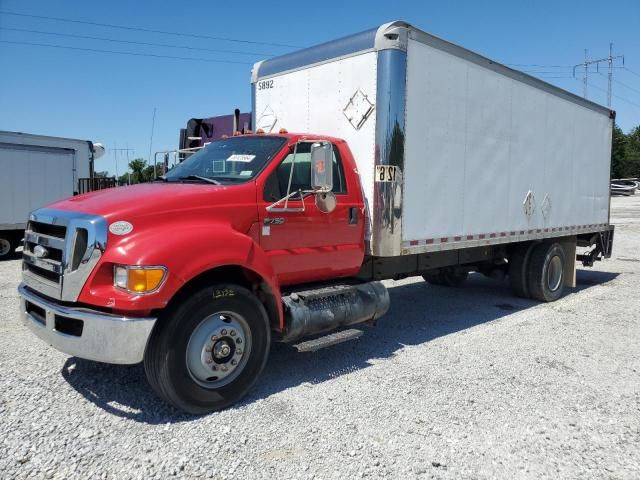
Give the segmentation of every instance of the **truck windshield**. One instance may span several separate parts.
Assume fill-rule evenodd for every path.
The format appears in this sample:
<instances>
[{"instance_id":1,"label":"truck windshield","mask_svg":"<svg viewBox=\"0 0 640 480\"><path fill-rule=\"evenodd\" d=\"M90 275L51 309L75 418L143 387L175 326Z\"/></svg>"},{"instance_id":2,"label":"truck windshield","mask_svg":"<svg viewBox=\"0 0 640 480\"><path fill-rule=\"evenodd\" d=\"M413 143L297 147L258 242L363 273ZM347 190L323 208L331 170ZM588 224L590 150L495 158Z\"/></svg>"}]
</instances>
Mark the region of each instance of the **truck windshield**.
<instances>
[{"instance_id":1,"label":"truck windshield","mask_svg":"<svg viewBox=\"0 0 640 480\"><path fill-rule=\"evenodd\" d=\"M284 145L286 139L282 137L254 136L244 136L240 137L233 137L213 142L173 168L162 178L166 181L203 181L207 183L221 184L230 183L242 183L254 178Z\"/></svg>"}]
</instances>

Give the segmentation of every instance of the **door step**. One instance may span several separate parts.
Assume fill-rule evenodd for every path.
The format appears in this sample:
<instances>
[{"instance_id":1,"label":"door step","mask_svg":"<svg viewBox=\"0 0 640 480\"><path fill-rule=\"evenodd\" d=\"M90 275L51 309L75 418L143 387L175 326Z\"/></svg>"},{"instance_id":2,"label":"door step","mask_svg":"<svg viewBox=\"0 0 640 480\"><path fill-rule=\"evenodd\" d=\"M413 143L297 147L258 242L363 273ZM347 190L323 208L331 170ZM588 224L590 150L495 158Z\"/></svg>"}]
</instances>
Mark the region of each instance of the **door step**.
<instances>
[{"instance_id":1,"label":"door step","mask_svg":"<svg viewBox=\"0 0 640 480\"><path fill-rule=\"evenodd\" d=\"M323 348L329 347L337 344L356 339L363 335L364 331L356 329L347 329L314 339L305 341L294 345L298 352L313 352Z\"/></svg>"}]
</instances>

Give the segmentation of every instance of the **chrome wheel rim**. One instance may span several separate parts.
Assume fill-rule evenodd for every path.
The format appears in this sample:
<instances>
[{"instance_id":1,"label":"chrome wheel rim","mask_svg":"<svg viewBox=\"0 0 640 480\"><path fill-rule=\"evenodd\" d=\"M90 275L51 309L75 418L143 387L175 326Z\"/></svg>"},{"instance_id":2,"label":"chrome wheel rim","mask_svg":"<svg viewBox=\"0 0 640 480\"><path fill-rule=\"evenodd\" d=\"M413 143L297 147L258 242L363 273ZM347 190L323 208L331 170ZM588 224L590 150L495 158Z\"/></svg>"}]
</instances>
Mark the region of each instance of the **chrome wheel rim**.
<instances>
[{"instance_id":1,"label":"chrome wheel rim","mask_svg":"<svg viewBox=\"0 0 640 480\"><path fill-rule=\"evenodd\" d=\"M186 363L188 372L195 382L206 388L219 388L232 382L243 370L247 362L251 349L251 333L248 324L244 318L236 313L224 311L216 313L204 319L193 331L188 342L186 353Z\"/></svg>"},{"instance_id":2,"label":"chrome wheel rim","mask_svg":"<svg viewBox=\"0 0 640 480\"><path fill-rule=\"evenodd\" d=\"M563 269L562 262L559 256L555 256L550 259L547 271L547 281L548 287L550 291L555 292L560 286L563 279Z\"/></svg>"},{"instance_id":3,"label":"chrome wheel rim","mask_svg":"<svg viewBox=\"0 0 640 480\"><path fill-rule=\"evenodd\" d=\"M0 239L0 257L4 256L9 254L11 249L11 245L9 241L5 239L1 238Z\"/></svg>"}]
</instances>

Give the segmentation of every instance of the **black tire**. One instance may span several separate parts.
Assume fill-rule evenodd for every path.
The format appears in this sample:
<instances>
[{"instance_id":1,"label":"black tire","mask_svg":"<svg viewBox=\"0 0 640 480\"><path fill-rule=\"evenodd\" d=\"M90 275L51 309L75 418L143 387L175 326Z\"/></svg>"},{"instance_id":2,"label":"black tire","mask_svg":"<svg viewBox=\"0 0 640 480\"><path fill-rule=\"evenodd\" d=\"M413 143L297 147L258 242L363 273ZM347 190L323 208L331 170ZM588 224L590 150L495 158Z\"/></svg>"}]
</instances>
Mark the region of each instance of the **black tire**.
<instances>
[{"instance_id":1,"label":"black tire","mask_svg":"<svg viewBox=\"0 0 640 480\"><path fill-rule=\"evenodd\" d=\"M463 270L448 267L437 270L428 272L422 275L424 280L431 284L452 287L459 287L465 282L468 276L468 272Z\"/></svg>"},{"instance_id":2,"label":"black tire","mask_svg":"<svg viewBox=\"0 0 640 480\"><path fill-rule=\"evenodd\" d=\"M12 258L15 252L16 245L13 236L5 234L0 236L0 260L4 260L7 259Z\"/></svg>"},{"instance_id":3,"label":"black tire","mask_svg":"<svg viewBox=\"0 0 640 480\"><path fill-rule=\"evenodd\" d=\"M442 270L440 276L444 285L450 287L460 287L466 280L468 276L468 272L462 270L451 268L447 268Z\"/></svg>"},{"instance_id":4,"label":"black tire","mask_svg":"<svg viewBox=\"0 0 640 480\"><path fill-rule=\"evenodd\" d=\"M434 270L424 273L422 276L425 281L433 285L443 285L442 281L440 277L440 270Z\"/></svg>"},{"instance_id":5,"label":"black tire","mask_svg":"<svg viewBox=\"0 0 640 480\"><path fill-rule=\"evenodd\" d=\"M518 245L510 256L509 259L509 273L511 288L514 295L523 298L530 298L528 283L528 272L531 253L536 244L532 242L526 242Z\"/></svg>"},{"instance_id":6,"label":"black tire","mask_svg":"<svg viewBox=\"0 0 640 480\"><path fill-rule=\"evenodd\" d=\"M535 246L531 253L528 270L528 285L531 298L545 302L551 302L556 300L561 297L564 289L564 271L566 260L565 252L560 244L556 243L542 243Z\"/></svg>"},{"instance_id":7,"label":"black tire","mask_svg":"<svg viewBox=\"0 0 640 480\"><path fill-rule=\"evenodd\" d=\"M148 342L144 358L144 367L150 385L159 396L172 405L191 414L199 415L224 409L241 399L253 385L266 364L270 346L270 329L268 317L263 305L250 291L237 285L217 284L197 291L185 302L166 312L159 320ZM233 350L225 365L239 370L226 384L216 386L216 380L200 379L190 370L187 349L192 352L190 339L214 318L223 319L226 314L239 317L250 332L247 336L250 342L245 341L246 359L242 356L238 367L231 367L229 362L235 360ZM226 336L232 348L236 348L233 338ZM214 315L222 311L225 315ZM234 339L237 343L240 334Z\"/></svg>"}]
</instances>

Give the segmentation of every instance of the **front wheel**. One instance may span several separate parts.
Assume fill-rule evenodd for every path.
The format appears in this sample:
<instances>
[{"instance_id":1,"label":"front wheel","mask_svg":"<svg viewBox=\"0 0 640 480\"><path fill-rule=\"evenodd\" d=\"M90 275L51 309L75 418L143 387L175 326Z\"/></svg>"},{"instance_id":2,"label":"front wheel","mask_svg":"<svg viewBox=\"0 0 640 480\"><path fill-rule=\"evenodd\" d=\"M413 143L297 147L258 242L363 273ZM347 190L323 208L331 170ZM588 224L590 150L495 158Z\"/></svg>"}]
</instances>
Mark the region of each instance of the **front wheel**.
<instances>
[{"instance_id":1,"label":"front wheel","mask_svg":"<svg viewBox=\"0 0 640 480\"><path fill-rule=\"evenodd\" d=\"M242 398L255 382L266 363L270 344L270 331L268 317L263 305L251 292L241 286L221 284L205 288L196 292L184 303L169 311L159 321L150 338L145 352L144 365L149 382L158 395L172 405L189 413L198 415L224 409Z\"/></svg>"},{"instance_id":2,"label":"front wheel","mask_svg":"<svg viewBox=\"0 0 640 480\"><path fill-rule=\"evenodd\" d=\"M558 243L541 243L534 247L531 253L528 269L528 284L530 296L534 299L545 302L551 302L556 300L561 297L564 287L565 254L562 246Z\"/></svg>"}]
</instances>

